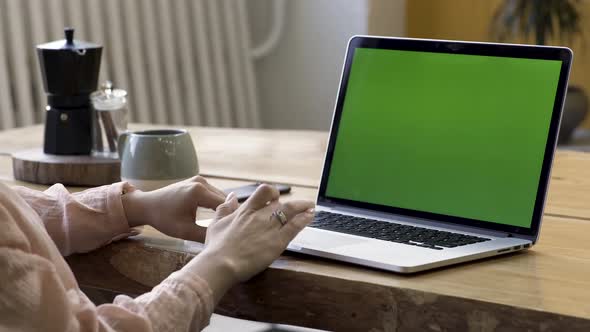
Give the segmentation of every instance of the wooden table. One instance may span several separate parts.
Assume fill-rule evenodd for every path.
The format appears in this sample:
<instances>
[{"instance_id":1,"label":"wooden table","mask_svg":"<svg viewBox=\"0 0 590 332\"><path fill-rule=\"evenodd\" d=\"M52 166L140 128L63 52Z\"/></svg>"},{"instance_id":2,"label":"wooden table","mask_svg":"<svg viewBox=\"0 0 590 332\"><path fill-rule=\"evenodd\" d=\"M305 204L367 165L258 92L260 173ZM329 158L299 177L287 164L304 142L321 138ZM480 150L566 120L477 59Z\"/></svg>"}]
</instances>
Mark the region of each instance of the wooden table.
<instances>
[{"instance_id":1,"label":"wooden table","mask_svg":"<svg viewBox=\"0 0 590 332\"><path fill-rule=\"evenodd\" d=\"M241 318L298 325L332 330L412 331L590 331L590 155L576 152L558 151L556 159L539 244L529 251L432 271L410 276L406 276L295 254L286 254L273 263L269 269L245 283L235 287L224 297L216 312ZM327 136L321 132L196 128L189 128L195 142L202 171L216 185L222 187L234 186L254 180L291 183L294 187L292 194L284 199L298 198L315 199ZM139 294L148 290L200 252L201 244L167 237L147 227L138 238L118 242L88 254L69 257L68 261L80 283L88 289L131 294ZM38 126L0 132L0 180L10 184L21 184L13 180L9 154L20 149L37 147L41 144L42 128ZM207 218L211 213L200 213L199 218Z\"/></svg>"}]
</instances>

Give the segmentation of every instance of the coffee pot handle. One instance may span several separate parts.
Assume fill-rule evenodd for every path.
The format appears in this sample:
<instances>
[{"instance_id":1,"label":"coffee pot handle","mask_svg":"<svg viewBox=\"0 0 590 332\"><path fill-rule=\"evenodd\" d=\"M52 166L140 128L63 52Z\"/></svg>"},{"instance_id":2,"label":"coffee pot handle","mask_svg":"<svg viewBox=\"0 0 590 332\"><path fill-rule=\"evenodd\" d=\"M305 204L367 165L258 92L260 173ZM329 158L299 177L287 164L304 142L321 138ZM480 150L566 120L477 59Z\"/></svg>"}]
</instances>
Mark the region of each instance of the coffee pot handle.
<instances>
[{"instance_id":1,"label":"coffee pot handle","mask_svg":"<svg viewBox=\"0 0 590 332\"><path fill-rule=\"evenodd\" d=\"M128 138L130 134L130 132L124 132L120 134L117 141L117 149L119 156L120 159L122 159L123 154L125 146L127 143Z\"/></svg>"}]
</instances>

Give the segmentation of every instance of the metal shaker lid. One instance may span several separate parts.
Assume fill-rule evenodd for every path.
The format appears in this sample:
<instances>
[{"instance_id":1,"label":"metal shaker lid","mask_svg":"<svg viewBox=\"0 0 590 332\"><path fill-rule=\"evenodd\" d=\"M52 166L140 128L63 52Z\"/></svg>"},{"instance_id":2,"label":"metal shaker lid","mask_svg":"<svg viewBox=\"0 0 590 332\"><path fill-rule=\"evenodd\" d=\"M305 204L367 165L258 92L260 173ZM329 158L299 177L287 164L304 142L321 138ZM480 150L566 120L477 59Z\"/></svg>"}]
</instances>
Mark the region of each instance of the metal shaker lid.
<instances>
[{"instance_id":1,"label":"metal shaker lid","mask_svg":"<svg viewBox=\"0 0 590 332\"><path fill-rule=\"evenodd\" d=\"M119 109L125 106L127 93L125 90L119 89L113 89L113 85L112 82L107 80L106 82L102 84L99 90L91 94L90 97L94 108L98 110L114 110Z\"/></svg>"},{"instance_id":2,"label":"metal shaker lid","mask_svg":"<svg viewBox=\"0 0 590 332\"><path fill-rule=\"evenodd\" d=\"M103 46L89 42L77 40L74 40L74 29L70 27L64 28L65 39L50 42L38 45L37 46L38 49L47 50L67 50L82 51L90 49L101 49Z\"/></svg>"}]
</instances>

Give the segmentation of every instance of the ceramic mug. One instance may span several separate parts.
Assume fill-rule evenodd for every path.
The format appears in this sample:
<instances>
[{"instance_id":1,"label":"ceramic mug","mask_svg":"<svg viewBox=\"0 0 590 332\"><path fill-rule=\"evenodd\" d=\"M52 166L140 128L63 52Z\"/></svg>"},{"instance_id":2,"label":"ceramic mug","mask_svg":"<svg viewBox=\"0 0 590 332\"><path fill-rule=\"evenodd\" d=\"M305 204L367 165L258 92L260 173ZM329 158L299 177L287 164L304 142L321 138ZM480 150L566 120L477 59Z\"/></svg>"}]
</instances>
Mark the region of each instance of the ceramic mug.
<instances>
[{"instance_id":1,"label":"ceramic mug","mask_svg":"<svg viewBox=\"0 0 590 332\"><path fill-rule=\"evenodd\" d=\"M142 191L154 190L197 175L199 170L195 149L190 134L185 130L171 129L163 130L149 130L134 132L126 132L119 136L118 149L121 161L121 179L130 183Z\"/></svg>"}]
</instances>

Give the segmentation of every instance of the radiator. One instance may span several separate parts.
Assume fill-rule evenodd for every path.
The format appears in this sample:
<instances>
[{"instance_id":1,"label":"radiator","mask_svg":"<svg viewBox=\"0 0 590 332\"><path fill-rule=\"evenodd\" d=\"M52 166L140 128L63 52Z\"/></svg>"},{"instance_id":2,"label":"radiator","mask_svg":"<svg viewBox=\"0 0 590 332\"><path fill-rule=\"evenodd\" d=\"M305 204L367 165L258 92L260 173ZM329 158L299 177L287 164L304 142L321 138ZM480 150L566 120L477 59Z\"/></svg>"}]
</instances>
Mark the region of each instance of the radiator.
<instances>
[{"instance_id":1,"label":"radiator","mask_svg":"<svg viewBox=\"0 0 590 332\"><path fill-rule=\"evenodd\" d=\"M148 123L237 127L261 127L255 72L255 60L269 53L279 40L284 22L285 0L268 2L273 6L273 23L266 39L258 46L254 47L251 42L246 0L0 0L0 128L9 128L43 122L46 102L35 48L36 44L63 38L63 28L68 25L76 29L75 38L104 45L100 77L101 82L109 78L115 85L128 91L131 121Z\"/></svg>"}]
</instances>

